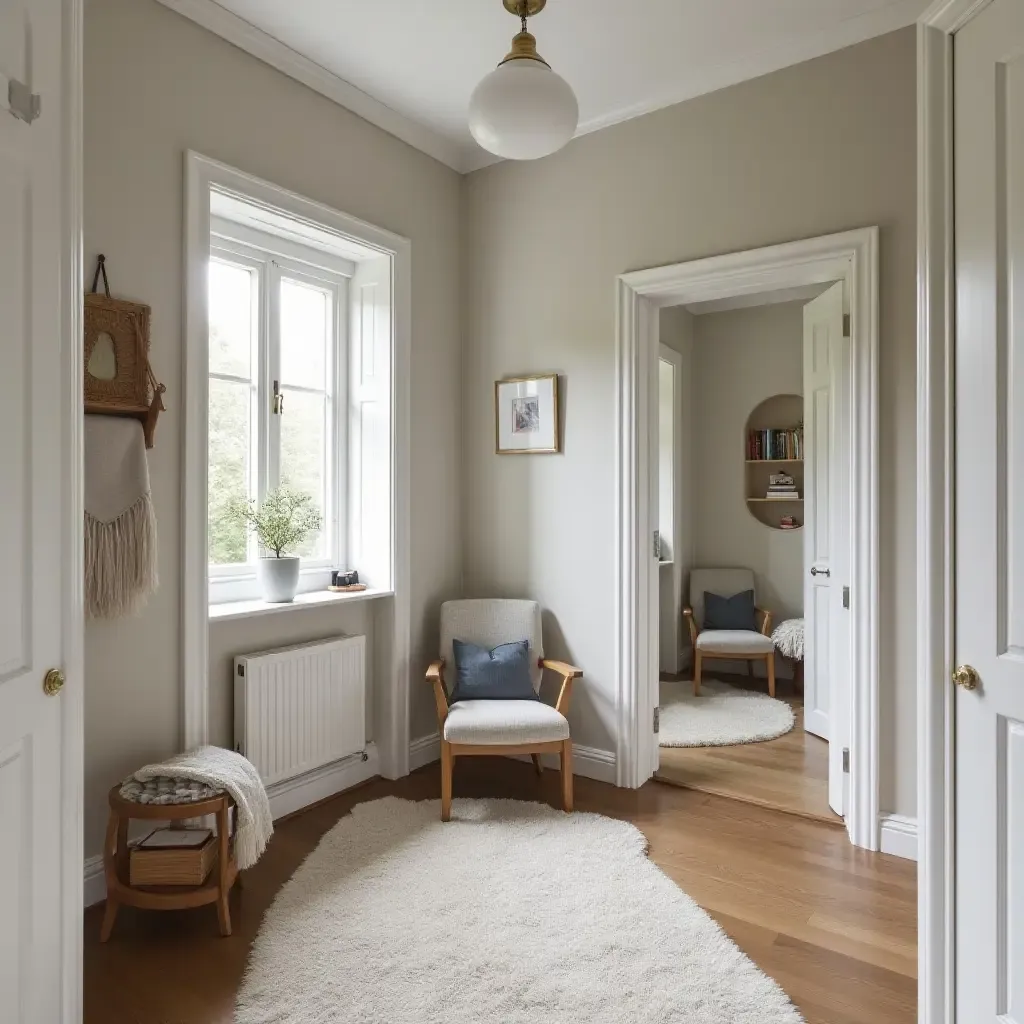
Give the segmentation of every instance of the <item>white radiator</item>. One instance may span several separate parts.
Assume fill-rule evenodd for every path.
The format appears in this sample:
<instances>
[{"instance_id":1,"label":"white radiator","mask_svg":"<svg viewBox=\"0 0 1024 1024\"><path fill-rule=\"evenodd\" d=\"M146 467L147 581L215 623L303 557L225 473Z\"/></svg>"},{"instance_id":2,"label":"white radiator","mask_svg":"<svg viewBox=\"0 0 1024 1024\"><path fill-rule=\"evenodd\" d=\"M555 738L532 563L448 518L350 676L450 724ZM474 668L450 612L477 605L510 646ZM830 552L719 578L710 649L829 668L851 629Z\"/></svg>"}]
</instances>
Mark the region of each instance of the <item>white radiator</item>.
<instances>
[{"instance_id":1,"label":"white radiator","mask_svg":"<svg viewBox=\"0 0 1024 1024\"><path fill-rule=\"evenodd\" d=\"M255 765L266 787L290 779L359 752L366 747L365 710L366 691L365 636L342 637L235 657L234 703L236 748Z\"/></svg>"}]
</instances>

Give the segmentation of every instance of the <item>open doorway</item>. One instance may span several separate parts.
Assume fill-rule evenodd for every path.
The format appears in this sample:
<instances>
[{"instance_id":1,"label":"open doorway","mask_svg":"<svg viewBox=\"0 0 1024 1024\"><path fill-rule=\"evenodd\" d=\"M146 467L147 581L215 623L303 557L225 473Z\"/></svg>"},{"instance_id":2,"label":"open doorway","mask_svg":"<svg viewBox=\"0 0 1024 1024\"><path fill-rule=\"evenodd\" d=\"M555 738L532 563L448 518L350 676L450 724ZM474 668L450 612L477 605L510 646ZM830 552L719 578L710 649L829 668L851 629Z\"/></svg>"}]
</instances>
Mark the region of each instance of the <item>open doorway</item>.
<instances>
[{"instance_id":1,"label":"open doorway","mask_svg":"<svg viewBox=\"0 0 1024 1024\"><path fill-rule=\"evenodd\" d=\"M804 703L809 704L811 682L808 665L827 673L828 763L828 804L843 816L852 843L870 850L879 850L878 591L878 229L868 228L621 275L618 281L617 382L619 396L616 452L618 473L616 668L619 674L617 775L620 785L638 786L660 770L661 752L658 737L660 711L659 562L659 394L660 310L726 302L741 307L765 305L768 296L795 299L798 290L815 288L799 297L832 295L829 318L816 326L815 365L847 368L845 387L830 391L828 401L810 404L829 426L831 443L844 448L837 461L830 455L817 479L841 483L828 497L829 515L810 518L815 528L801 532L814 543L804 576L825 584L810 594L816 609L825 604L830 614L816 618L830 625L820 635L805 621ZM741 429L730 457L742 479L746 441ZM715 432L717 408L709 425L691 423L695 438ZM818 460L808 451L803 472L818 471ZM804 480L805 493L818 500L818 484ZM746 568L731 558L719 568ZM768 649L756 653L748 646L769 668ZM845 467L829 475L829 464ZM805 593L804 619L810 617Z\"/></svg>"},{"instance_id":2,"label":"open doorway","mask_svg":"<svg viewBox=\"0 0 1024 1024\"><path fill-rule=\"evenodd\" d=\"M850 537L842 509L850 456L843 443L850 369L843 324L848 303L840 280L665 308L660 311L659 400L659 734L661 781L842 825L843 792L829 793L830 690L840 667L832 664L831 638L842 635L844 608L832 590L835 565L849 560L834 549Z\"/></svg>"}]
</instances>

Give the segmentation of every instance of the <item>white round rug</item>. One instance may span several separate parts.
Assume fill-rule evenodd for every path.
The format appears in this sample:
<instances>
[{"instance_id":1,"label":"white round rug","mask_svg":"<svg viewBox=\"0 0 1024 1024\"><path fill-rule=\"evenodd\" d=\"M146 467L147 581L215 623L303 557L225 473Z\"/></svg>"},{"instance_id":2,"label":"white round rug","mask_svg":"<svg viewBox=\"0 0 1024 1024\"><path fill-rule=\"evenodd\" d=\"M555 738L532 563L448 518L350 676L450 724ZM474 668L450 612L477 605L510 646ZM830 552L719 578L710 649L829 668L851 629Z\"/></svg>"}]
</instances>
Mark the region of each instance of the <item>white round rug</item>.
<instances>
[{"instance_id":1,"label":"white round rug","mask_svg":"<svg viewBox=\"0 0 1024 1024\"><path fill-rule=\"evenodd\" d=\"M732 687L722 682L705 678L701 684L701 696L694 697L692 681L662 681L660 685L660 716L659 745L665 747L721 746L757 742L777 738L794 728L795 718L792 708L784 702L763 693Z\"/></svg>"},{"instance_id":2,"label":"white round rug","mask_svg":"<svg viewBox=\"0 0 1024 1024\"><path fill-rule=\"evenodd\" d=\"M564 814L545 805L505 800L455 800L452 823L440 823L438 801L416 803L391 797L357 806L330 831L280 892L264 917L237 1002L235 1024L627 1024L798 1024L802 1019L777 984L762 973L693 901L647 858L645 837L632 825L589 813Z\"/></svg>"}]
</instances>

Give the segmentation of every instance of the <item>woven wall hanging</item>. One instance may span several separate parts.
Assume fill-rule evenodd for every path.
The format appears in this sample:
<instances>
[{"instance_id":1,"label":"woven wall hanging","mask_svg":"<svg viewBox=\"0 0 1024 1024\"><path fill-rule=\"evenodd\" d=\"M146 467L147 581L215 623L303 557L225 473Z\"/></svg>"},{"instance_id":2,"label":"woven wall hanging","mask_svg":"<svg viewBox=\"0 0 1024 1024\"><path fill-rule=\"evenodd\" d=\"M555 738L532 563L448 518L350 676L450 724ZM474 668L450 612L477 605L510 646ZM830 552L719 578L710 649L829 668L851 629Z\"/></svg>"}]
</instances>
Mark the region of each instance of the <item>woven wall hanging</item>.
<instances>
[{"instance_id":1,"label":"woven wall hanging","mask_svg":"<svg viewBox=\"0 0 1024 1024\"><path fill-rule=\"evenodd\" d=\"M162 397L167 388L156 380L149 363L150 306L111 297L104 257L101 253L98 258L91 292L85 296L84 325L84 396L86 413L129 416L141 420L147 448L152 448L157 419L164 407ZM102 276L104 295L96 292Z\"/></svg>"}]
</instances>

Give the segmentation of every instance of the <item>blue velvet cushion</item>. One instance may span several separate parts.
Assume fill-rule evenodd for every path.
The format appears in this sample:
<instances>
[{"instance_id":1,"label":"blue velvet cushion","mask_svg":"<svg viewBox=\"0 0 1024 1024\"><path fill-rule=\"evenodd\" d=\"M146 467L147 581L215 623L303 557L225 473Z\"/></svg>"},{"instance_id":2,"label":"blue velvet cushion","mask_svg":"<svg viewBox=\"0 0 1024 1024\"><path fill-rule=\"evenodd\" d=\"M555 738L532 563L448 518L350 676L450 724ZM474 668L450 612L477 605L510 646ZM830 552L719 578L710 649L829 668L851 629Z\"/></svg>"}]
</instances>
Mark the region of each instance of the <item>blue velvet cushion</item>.
<instances>
[{"instance_id":1,"label":"blue velvet cushion","mask_svg":"<svg viewBox=\"0 0 1024 1024\"><path fill-rule=\"evenodd\" d=\"M494 699L509 700L538 700L532 684L529 659L529 642L525 640L500 645L491 650L455 639L453 645L455 668L455 684L450 703L464 700Z\"/></svg>"},{"instance_id":2,"label":"blue velvet cushion","mask_svg":"<svg viewBox=\"0 0 1024 1024\"><path fill-rule=\"evenodd\" d=\"M747 590L728 598L704 591L704 615L703 630L746 630L757 631L754 596L754 590Z\"/></svg>"}]
</instances>

